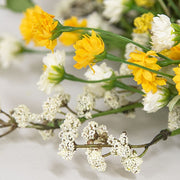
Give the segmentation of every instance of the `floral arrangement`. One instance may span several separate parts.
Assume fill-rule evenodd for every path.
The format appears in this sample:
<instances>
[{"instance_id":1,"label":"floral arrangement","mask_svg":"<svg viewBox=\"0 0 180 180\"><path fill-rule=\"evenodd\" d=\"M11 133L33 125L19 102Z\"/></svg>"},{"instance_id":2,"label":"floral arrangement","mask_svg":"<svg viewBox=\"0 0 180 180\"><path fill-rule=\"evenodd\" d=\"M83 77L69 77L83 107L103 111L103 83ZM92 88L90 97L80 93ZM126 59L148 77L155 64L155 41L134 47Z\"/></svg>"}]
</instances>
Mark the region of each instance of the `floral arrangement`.
<instances>
[{"instance_id":1,"label":"floral arrangement","mask_svg":"<svg viewBox=\"0 0 180 180\"><path fill-rule=\"evenodd\" d=\"M59 144L58 155L65 159L70 160L75 156L76 151L83 148L87 156L87 160L91 167L99 171L105 171L107 167L106 161L106 157L111 156L118 156L122 165L125 170L135 174L140 172L140 166L142 165L144 156L151 146L161 141L176 135L180 134L180 37L180 15L179 11L180 5L179 1L171 0L91 0L63 0L59 1L60 5L56 9L56 15L51 15L46 12L39 6L30 1L11 1L7 0L4 7L8 8L13 11L20 12L24 14L19 28L22 35L23 41L9 35L2 36L0 39L0 67L6 69L11 65L23 54L44 53L43 62L43 71L36 86L42 91L48 95L47 99L42 106L42 112L38 114L31 112L29 107L23 104L16 107L8 112L4 111L2 105L0 111L0 129L8 129L0 135L0 137L5 136L19 128L32 128L38 130L44 140L51 138L55 130L59 132ZM98 123L93 120L95 118L113 114L122 113L129 118L135 118L136 109L140 108L148 113L153 113L164 107L166 107L169 113L167 120L167 128L162 130L149 142L141 144L130 144L128 138L128 132L124 131L117 137L109 133L107 127ZM72 81L72 86L79 83L85 84L77 99L76 107L70 107L71 96L63 90L62 81ZM79 77L67 71L65 65L67 56L74 61L74 68L80 70L85 68L84 77ZM49 50L32 49L28 45L31 41L36 46L44 47ZM113 62L119 63L119 71L113 70L108 63L113 64ZM79 143L79 132L84 143ZM85 125L83 130L80 125L84 123ZM61 43L61 48L57 45ZM100 106L96 105L100 101ZM137 149L142 149L142 151L137 151ZM88 2L88 9L86 5Z\"/></svg>"}]
</instances>

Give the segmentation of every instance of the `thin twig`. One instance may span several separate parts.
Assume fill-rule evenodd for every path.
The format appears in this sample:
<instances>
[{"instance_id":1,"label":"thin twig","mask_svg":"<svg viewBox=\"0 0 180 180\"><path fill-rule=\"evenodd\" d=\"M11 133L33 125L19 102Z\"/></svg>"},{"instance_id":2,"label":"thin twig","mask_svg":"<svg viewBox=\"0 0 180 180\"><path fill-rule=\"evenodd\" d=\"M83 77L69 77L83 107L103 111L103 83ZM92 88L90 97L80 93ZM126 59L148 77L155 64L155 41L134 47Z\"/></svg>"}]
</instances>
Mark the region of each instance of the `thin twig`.
<instances>
[{"instance_id":1,"label":"thin twig","mask_svg":"<svg viewBox=\"0 0 180 180\"><path fill-rule=\"evenodd\" d=\"M4 136L9 134L14 131L17 127L16 125L15 125L11 127L8 131L1 135L0 134L0 138Z\"/></svg>"},{"instance_id":2,"label":"thin twig","mask_svg":"<svg viewBox=\"0 0 180 180\"><path fill-rule=\"evenodd\" d=\"M72 113L76 115L77 115L77 113L71 109L68 105L64 106Z\"/></svg>"},{"instance_id":3,"label":"thin twig","mask_svg":"<svg viewBox=\"0 0 180 180\"><path fill-rule=\"evenodd\" d=\"M107 157L111 155L111 152L107 153L101 156L103 157Z\"/></svg>"}]
</instances>

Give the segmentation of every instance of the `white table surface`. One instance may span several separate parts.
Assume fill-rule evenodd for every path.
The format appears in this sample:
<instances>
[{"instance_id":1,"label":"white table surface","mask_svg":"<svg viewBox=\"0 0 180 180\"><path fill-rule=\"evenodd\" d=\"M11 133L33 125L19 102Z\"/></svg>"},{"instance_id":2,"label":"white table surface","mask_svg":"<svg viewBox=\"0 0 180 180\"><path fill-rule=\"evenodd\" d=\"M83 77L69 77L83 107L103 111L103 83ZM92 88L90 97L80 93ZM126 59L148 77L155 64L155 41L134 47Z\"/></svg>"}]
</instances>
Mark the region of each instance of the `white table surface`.
<instances>
[{"instance_id":1,"label":"white table surface","mask_svg":"<svg viewBox=\"0 0 180 180\"><path fill-rule=\"evenodd\" d=\"M90 180L94 179L97 180L114 180L118 179L125 180L129 179L132 180L160 180L179 179L179 167L178 163L180 159L180 145L179 136L169 138L167 141L158 143L158 144L151 147L143 159L144 161L141 167L141 173L137 175L134 175L125 171L120 163L120 159L116 157L107 157L107 164L108 167L106 172L100 173L90 168L83 150L79 150L75 155L72 161L66 161L57 155L59 139L57 138L58 130L52 140L44 141L36 130L28 129L18 129L6 137L0 139L0 180L10 180L14 179L23 180L55 180L64 179L69 180L74 179L81 180L85 179ZM22 58L22 62L18 65L14 65L6 70L0 70L0 103L3 109L7 110L7 111L20 104L25 104L35 113L41 112L41 105L44 100L46 100L46 95L37 89L36 83L39 79L41 72L43 54L39 55L27 55ZM137 115L135 119L129 119L124 116L119 114L98 118L96 119L98 123L107 125L109 132L117 136L125 129L128 133L130 143L135 144L145 143L149 141L162 129L167 128L167 109L162 109L158 113L150 114L137 110ZM8 32L20 38L21 36L18 29L22 15L10 11L0 9L0 33ZM73 88L71 83L65 82L63 84L67 92L71 93L72 101L71 106L75 105L75 101L78 93L82 91L78 85L74 83ZM53 14L53 7L52 2L57 2L57 0L50 1L36 0L35 2L48 12ZM81 76L81 73L72 67L74 63L71 57L67 63L68 68L68 72L73 72Z\"/></svg>"}]
</instances>

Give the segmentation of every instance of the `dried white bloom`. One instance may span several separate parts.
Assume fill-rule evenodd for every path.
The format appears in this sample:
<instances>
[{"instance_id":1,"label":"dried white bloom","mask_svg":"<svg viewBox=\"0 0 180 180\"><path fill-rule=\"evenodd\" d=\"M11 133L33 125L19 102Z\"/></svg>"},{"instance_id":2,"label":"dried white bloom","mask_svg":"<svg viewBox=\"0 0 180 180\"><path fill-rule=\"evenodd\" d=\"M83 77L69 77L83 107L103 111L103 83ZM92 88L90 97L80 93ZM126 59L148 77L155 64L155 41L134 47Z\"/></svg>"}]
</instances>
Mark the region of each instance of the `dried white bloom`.
<instances>
[{"instance_id":1,"label":"dried white bloom","mask_svg":"<svg viewBox=\"0 0 180 180\"><path fill-rule=\"evenodd\" d=\"M103 156L102 158L101 149L87 149L87 152L86 153L88 162L91 166L92 168L96 169L101 172L104 172L105 171L107 166L105 162L105 158Z\"/></svg>"},{"instance_id":2,"label":"dried white bloom","mask_svg":"<svg viewBox=\"0 0 180 180\"><path fill-rule=\"evenodd\" d=\"M30 119L30 113L31 115L29 108L25 105L19 105L19 106L13 109L12 117L15 118L16 121L18 125L18 127L24 128L25 127L28 125L29 125Z\"/></svg>"},{"instance_id":3,"label":"dried white bloom","mask_svg":"<svg viewBox=\"0 0 180 180\"><path fill-rule=\"evenodd\" d=\"M121 161L122 165L124 166L125 170L133 173L136 174L140 172L140 167L139 167L142 163L143 162L142 158L138 157L137 153L133 152L130 156L126 158L122 158Z\"/></svg>"},{"instance_id":4,"label":"dried white bloom","mask_svg":"<svg viewBox=\"0 0 180 180\"><path fill-rule=\"evenodd\" d=\"M87 20L88 24L87 27L98 28L100 28L104 30L110 30L111 28L109 23L106 22L108 21L103 20L103 18L96 12L91 13L87 18Z\"/></svg>"},{"instance_id":5,"label":"dried white bloom","mask_svg":"<svg viewBox=\"0 0 180 180\"><path fill-rule=\"evenodd\" d=\"M48 130L39 130L40 135L42 136L43 140L47 140L51 138L54 134L52 129Z\"/></svg>"},{"instance_id":6,"label":"dried white bloom","mask_svg":"<svg viewBox=\"0 0 180 180\"><path fill-rule=\"evenodd\" d=\"M122 133L119 139L114 138L112 135L109 136L107 141L108 143L108 144L112 145L111 151L110 149L112 155L118 155L118 156L126 158L130 156L131 154L131 150L128 144L128 138L126 133Z\"/></svg>"},{"instance_id":7,"label":"dried white bloom","mask_svg":"<svg viewBox=\"0 0 180 180\"><path fill-rule=\"evenodd\" d=\"M81 124L79 120L76 116L71 113L67 113L69 114L66 114L66 117L63 124L61 126L61 130L59 134L59 139L60 137L61 143L59 145L59 150L58 154L62 156L64 159L71 160L75 152L75 140L78 136L78 128L79 128Z\"/></svg>"},{"instance_id":8,"label":"dried white bloom","mask_svg":"<svg viewBox=\"0 0 180 180\"><path fill-rule=\"evenodd\" d=\"M180 128L180 106L174 106L174 108L169 112L168 119L168 127L170 131L176 130L176 129Z\"/></svg>"},{"instance_id":9,"label":"dried white bloom","mask_svg":"<svg viewBox=\"0 0 180 180\"><path fill-rule=\"evenodd\" d=\"M87 141L89 140L93 140L97 137L94 136L98 135L96 133L98 127L98 123L94 121L90 121L92 122L89 122L87 126L84 128L81 136Z\"/></svg>"},{"instance_id":10,"label":"dried white bloom","mask_svg":"<svg viewBox=\"0 0 180 180\"><path fill-rule=\"evenodd\" d=\"M105 94L104 98L104 102L111 107L111 108L116 109L122 106L127 105L129 101L125 98L125 95L121 94L120 95L114 90L110 90L112 91L106 91Z\"/></svg>"},{"instance_id":11,"label":"dried white bloom","mask_svg":"<svg viewBox=\"0 0 180 180\"><path fill-rule=\"evenodd\" d=\"M129 1L127 0L104 0L103 2L104 6L105 10L104 8L103 14L106 18L110 19L111 24L112 23L115 23L119 21L120 21L121 17L121 16L123 12L126 8L125 3Z\"/></svg>"},{"instance_id":12,"label":"dried white bloom","mask_svg":"<svg viewBox=\"0 0 180 180\"><path fill-rule=\"evenodd\" d=\"M103 63L99 65L94 65L93 68L95 71L95 73L89 68L85 74L85 77L89 80L99 80L106 79L111 77L113 73L113 69L107 66L106 63ZM94 96L98 97L102 97L104 95L105 91L106 90L102 87L105 83L101 82L103 83L88 84L88 88L87 86L89 92L91 92Z\"/></svg>"},{"instance_id":13,"label":"dried white bloom","mask_svg":"<svg viewBox=\"0 0 180 180\"><path fill-rule=\"evenodd\" d=\"M78 97L76 111L77 109L77 113L79 117L84 117L88 119L91 118L91 112L93 109L95 105L95 99L94 95L86 91L84 91L83 94Z\"/></svg>"},{"instance_id":14,"label":"dried white bloom","mask_svg":"<svg viewBox=\"0 0 180 180\"><path fill-rule=\"evenodd\" d=\"M53 53L50 53L46 55L43 59L44 66L45 66L44 71L40 78L40 79L37 83L38 87L40 90L45 92L48 94L49 94L53 91L63 90L62 89L60 84L57 84L62 80L64 73L65 57L65 53L66 52L57 50ZM57 72L57 67L60 70L58 71ZM56 69L53 68L55 65Z\"/></svg>"},{"instance_id":15,"label":"dried white bloom","mask_svg":"<svg viewBox=\"0 0 180 180\"><path fill-rule=\"evenodd\" d=\"M42 114L45 119L51 121L55 118L57 113L60 112L60 107L61 107L65 105L69 102L70 96L69 94L65 94L62 90L61 93L52 97L49 97L43 104L42 109L43 107L43 112Z\"/></svg>"},{"instance_id":16,"label":"dried white bloom","mask_svg":"<svg viewBox=\"0 0 180 180\"><path fill-rule=\"evenodd\" d=\"M169 95L169 91L165 88L160 88L162 89L158 89L156 93L152 93L151 91L145 94L144 99L143 97L143 102L142 102L144 106L143 110L149 113L155 112L157 111L166 105L168 100Z\"/></svg>"},{"instance_id":17,"label":"dried white bloom","mask_svg":"<svg viewBox=\"0 0 180 180\"><path fill-rule=\"evenodd\" d=\"M0 67L4 68L8 68L10 64L18 60L17 57L17 56L20 52L22 48L22 46L18 39L15 37L9 34L4 34L4 35L0 37Z\"/></svg>"},{"instance_id":18,"label":"dried white bloom","mask_svg":"<svg viewBox=\"0 0 180 180\"><path fill-rule=\"evenodd\" d=\"M175 38L175 34L173 34L174 29L171 26L170 18L168 16L161 14L162 15L158 15L158 17L154 17L153 19L152 26L152 33L153 35L151 36L152 42L152 49L157 52L159 52L165 49L170 49L174 44L174 43L173 39Z\"/></svg>"}]
</instances>

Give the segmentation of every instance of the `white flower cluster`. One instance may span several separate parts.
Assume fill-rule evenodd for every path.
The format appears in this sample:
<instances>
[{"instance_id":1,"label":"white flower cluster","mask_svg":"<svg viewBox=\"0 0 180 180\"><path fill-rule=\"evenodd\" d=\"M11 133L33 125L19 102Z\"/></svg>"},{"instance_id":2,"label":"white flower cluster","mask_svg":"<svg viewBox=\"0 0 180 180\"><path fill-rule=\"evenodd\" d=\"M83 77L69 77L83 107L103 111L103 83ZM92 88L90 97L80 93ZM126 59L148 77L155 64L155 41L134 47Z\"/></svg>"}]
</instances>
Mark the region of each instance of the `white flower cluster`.
<instances>
[{"instance_id":1,"label":"white flower cluster","mask_svg":"<svg viewBox=\"0 0 180 180\"><path fill-rule=\"evenodd\" d=\"M165 88L160 88L162 89L158 89L156 93L152 93L151 91L145 94L144 99L143 97L143 102L142 102L144 106L143 110L149 113L155 112L162 108L162 107L166 105L168 98L167 89Z\"/></svg>"},{"instance_id":2,"label":"white flower cluster","mask_svg":"<svg viewBox=\"0 0 180 180\"><path fill-rule=\"evenodd\" d=\"M91 144L104 143L107 141L108 132L106 127L105 125L101 125L99 126L97 122L93 121L90 121L87 126L83 129L82 136L87 142L87 144ZM87 149L86 153L88 161L88 162L91 166L91 167L96 169L99 171L105 171L107 165L106 165L104 157L102 157L102 148L90 148L88 149Z\"/></svg>"},{"instance_id":3,"label":"white flower cluster","mask_svg":"<svg viewBox=\"0 0 180 180\"><path fill-rule=\"evenodd\" d=\"M15 118L16 122L18 123L18 127L24 128L25 127L29 124L30 120L29 118L31 113L30 112L29 108L25 105L19 105L19 106L13 109L12 117Z\"/></svg>"},{"instance_id":4,"label":"white flower cluster","mask_svg":"<svg viewBox=\"0 0 180 180\"><path fill-rule=\"evenodd\" d=\"M40 78L40 79L37 83L39 89L42 91L47 92L45 93L49 94L53 91L58 92L56 91L62 90L62 88L60 84L54 83L50 81L50 79L49 75L51 74L55 74L54 76L54 78L62 78L60 77L56 77L55 75L58 73L51 67L55 66L59 67L59 66L63 68L65 64L65 51L61 51L57 50L53 53L50 53L46 55L43 59L44 67L44 71ZM63 77L63 74L62 75Z\"/></svg>"},{"instance_id":5,"label":"white flower cluster","mask_svg":"<svg viewBox=\"0 0 180 180\"><path fill-rule=\"evenodd\" d=\"M115 90L110 90L112 91L106 91L104 97L104 101L107 105L113 109L116 109L128 104L129 101L124 97L127 97L123 94L119 95Z\"/></svg>"},{"instance_id":6,"label":"white flower cluster","mask_svg":"<svg viewBox=\"0 0 180 180\"><path fill-rule=\"evenodd\" d=\"M128 138L126 133L125 132L121 134L119 139L114 138L112 135L109 136L107 141L108 143L108 144L112 145L111 152L111 154L120 156L121 158L121 162L125 169L126 170L136 174L140 172L140 168L139 166L143 163L142 158L138 157L136 153L131 151L131 150L128 144Z\"/></svg>"},{"instance_id":7,"label":"white flower cluster","mask_svg":"<svg viewBox=\"0 0 180 180\"><path fill-rule=\"evenodd\" d=\"M105 161L105 159L106 158L102 157L102 154L101 149L96 149L91 148L87 149L86 153L88 162L91 166L91 167L96 169L101 172L104 172L106 169L107 165Z\"/></svg>"},{"instance_id":8,"label":"white flower cluster","mask_svg":"<svg viewBox=\"0 0 180 180\"><path fill-rule=\"evenodd\" d=\"M82 95L79 95L77 102L77 106L76 108L78 116L79 117L83 117L88 118L86 119L92 118L91 113L91 112L93 109L95 105L95 96L87 91L85 90Z\"/></svg>"},{"instance_id":9,"label":"white flower cluster","mask_svg":"<svg viewBox=\"0 0 180 180\"><path fill-rule=\"evenodd\" d=\"M176 129L180 128L180 106L174 106L172 110L169 112L168 123L168 127L170 131L176 130Z\"/></svg>"},{"instance_id":10,"label":"white flower cluster","mask_svg":"<svg viewBox=\"0 0 180 180\"><path fill-rule=\"evenodd\" d=\"M66 103L68 103L70 99L70 95L69 94L65 94L62 90L61 93L57 95L52 96L54 97L49 97L44 103L42 107L43 109L43 114L44 118L50 121L51 121L55 118L57 113L60 112L60 107L62 107L66 105L68 104Z\"/></svg>"},{"instance_id":11,"label":"white flower cluster","mask_svg":"<svg viewBox=\"0 0 180 180\"><path fill-rule=\"evenodd\" d=\"M157 52L159 52L165 49L169 49L173 46L175 42L172 40L175 38L175 34L173 34L174 29L171 26L170 18L168 16L161 14L162 15L158 15L158 17L154 17L153 20L152 24L152 28L151 30L153 35L151 36L152 42L152 49Z\"/></svg>"},{"instance_id":12,"label":"white flower cluster","mask_svg":"<svg viewBox=\"0 0 180 180\"><path fill-rule=\"evenodd\" d=\"M3 68L8 68L10 64L14 62L15 58L17 60L16 56L19 54L22 48L22 47L21 43L18 40L18 39L13 36L9 34L4 34L4 35L0 37L0 66Z\"/></svg>"},{"instance_id":13,"label":"white flower cluster","mask_svg":"<svg viewBox=\"0 0 180 180\"><path fill-rule=\"evenodd\" d=\"M125 170L131 172L135 174L138 174L140 172L140 168L139 167L143 162L142 158L138 157L137 153L133 152L132 153L128 158L122 158L121 161L122 165L124 166Z\"/></svg>"},{"instance_id":14,"label":"white flower cluster","mask_svg":"<svg viewBox=\"0 0 180 180\"><path fill-rule=\"evenodd\" d=\"M59 127L61 127L61 130L59 134L59 139L60 137L61 143L59 145L59 150L58 154L63 157L63 158L67 160L71 160L75 152L75 140L78 136L78 129L81 125L81 123L77 117L71 113L67 113L69 114L66 114L66 117L63 124Z\"/></svg>"},{"instance_id":15,"label":"white flower cluster","mask_svg":"<svg viewBox=\"0 0 180 180\"><path fill-rule=\"evenodd\" d=\"M99 65L94 65L93 68L95 72L95 73L89 68L85 74L85 77L89 80L99 80L106 79L111 77L113 73L113 69L107 66L106 63L103 63ZM88 88L88 91L92 93L95 97L99 98L104 96L105 90L102 86L106 84L103 82L100 83L88 84L86 87L87 90Z\"/></svg>"},{"instance_id":16,"label":"white flower cluster","mask_svg":"<svg viewBox=\"0 0 180 180\"><path fill-rule=\"evenodd\" d=\"M106 18L110 19L110 22L113 23L117 23L119 20L120 22L120 20L122 13L126 8L125 3L129 1L127 0L104 0L103 3L105 7L104 12L103 10L103 14Z\"/></svg>"},{"instance_id":17,"label":"white flower cluster","mask_svg":"<svg viewBox=\"0 0 180 180\"><path fill-rule=\"evenodd\" d=\"M47 140L51 138L54 134L54 132L51 128L50 130L39 130L39 132L40 134L43 139L43 140Z\"/></svg>"}]
</instances>

